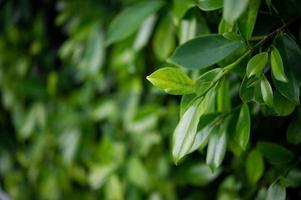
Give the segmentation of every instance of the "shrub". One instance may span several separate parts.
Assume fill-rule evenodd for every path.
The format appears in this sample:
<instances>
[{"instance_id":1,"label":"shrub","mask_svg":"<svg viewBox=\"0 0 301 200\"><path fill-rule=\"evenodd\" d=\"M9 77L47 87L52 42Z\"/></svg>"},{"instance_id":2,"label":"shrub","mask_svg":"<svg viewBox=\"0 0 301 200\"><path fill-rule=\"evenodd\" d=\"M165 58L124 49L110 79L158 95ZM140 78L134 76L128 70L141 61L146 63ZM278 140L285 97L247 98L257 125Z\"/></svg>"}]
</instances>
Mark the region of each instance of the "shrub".
<instances>
[{"instance_id":1,"label":"shrub","mask_svg":"<svg viewBox=\"0 0 301 200\"><path fill-rule=\"evenodd\" d=\"M1 189L13 199L217 199L300 199L301 173L300 169L301 117L300 103L301 65L300 34L301 2L296 0L282 1L240 0L161 0L143 1L139 0L65 1L61 0L36 2L20 0L15 2L7 1L1 3L0 60L0 95L1 99L0 110L0 199L5 197Z\"/></svg>"}]
</instances>

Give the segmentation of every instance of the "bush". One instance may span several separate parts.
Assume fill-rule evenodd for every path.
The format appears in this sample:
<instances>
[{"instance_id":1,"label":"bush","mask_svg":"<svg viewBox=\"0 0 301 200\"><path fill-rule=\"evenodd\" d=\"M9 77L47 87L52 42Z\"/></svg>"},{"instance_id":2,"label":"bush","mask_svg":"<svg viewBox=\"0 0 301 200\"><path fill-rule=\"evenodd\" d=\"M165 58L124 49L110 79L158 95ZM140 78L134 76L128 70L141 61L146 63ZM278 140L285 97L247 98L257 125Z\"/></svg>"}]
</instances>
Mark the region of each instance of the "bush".
<instances>
[{"instance_id":1,"label":"bush","mask_svg":"<svg viewBox=\"0 0 301 200\"><path fill-rule=\"evenodd\" d=\"M0 199L8 196L12 199L110 199L114 200L131 199L272 199L300 199L301 172L300 168L301 118L300 99L301 67L301 1L221 0L160 0L144 1L138 0L66 1L62 0L38 2L20 0L1 2L0 63L0 94L1 98L0 111L1 143L0 150Z\"/></svg>"}]
</instances>

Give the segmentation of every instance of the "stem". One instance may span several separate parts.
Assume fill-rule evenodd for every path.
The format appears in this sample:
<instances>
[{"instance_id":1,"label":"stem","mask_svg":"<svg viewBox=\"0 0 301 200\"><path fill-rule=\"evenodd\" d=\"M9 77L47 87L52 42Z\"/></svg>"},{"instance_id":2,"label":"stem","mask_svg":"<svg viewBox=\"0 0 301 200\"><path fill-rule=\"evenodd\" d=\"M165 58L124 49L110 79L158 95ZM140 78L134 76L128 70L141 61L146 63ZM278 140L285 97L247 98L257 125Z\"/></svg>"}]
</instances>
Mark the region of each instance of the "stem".
<instances>
[{"instance_id":1,"label":"stem","mask_svg":"<svg viewBox=\"0 0 301 200\"><path fill-rule=\"evenodd\" d=\"M250 54L252 50L251 49L247 51L241 56L241 57L232 63L228 65L224 68L224 74L223 76L227 74L237 66L244 58Z\"/></svg>"},{"instance_id":2,"label":"stem","mask_svg":"<svg viewBox=\"0 0 301 200\"><path fill-rule=\"evenodd\" d=\"M254 41L261 40L265 38L265 35L261 35L257 36L253 36L248 40L250 41Z\"/></svg>"},{"instance_id":3,"label":"stem","mask_svg":"<svg viewBox=\"0 0 301 200\"><path fill-rule=\"evenodd\" d=\"M215 86L218 81L230 72L247 56L254 50L258 47L264 43L269 39L276 34L280 32L288 26L297 19L301 17L297 17L292 19L283 25L272 32L264 36L260 36L263 38L260 41L247 51L239 58L237 60L230 64L225 67L224 66L224 70L223 75L213 82L211 86L201 95L194 98L192 101L193 102L205 96L209 91L211 89Z\"/></svg>"},{"instance_id":4,"label":"stem","mask_svg":"<svg viewBox=\"0 0 301 200\"><path fill-rule=\"evenodd\" d=\"M266 42L266 41L276 34L280 32L300 17L295 17L297 18L294 18L290 20L286 23L272 32L264 36L263 35L263 39L253 46L252 49L254 49Z\"/></svg>"},{"instance_id":5,"label":"stem","mask_svg":"<svg viewBox=\"0 0 301 200\"><path fill-rule=\"evenodd\" d=\"M258 36L253 37L253 40L257 40L261 38L261 40L250 49L244 53L241 57L234 62L224 68L224 73L226 74L228 73L234 68L249 54L258 47L264 43L269 39L276 34L280 32L292 23L297 19L301 17L297 17L292 19L283 25L272 32L264 36Z\"/></svg>"}]
</instances>

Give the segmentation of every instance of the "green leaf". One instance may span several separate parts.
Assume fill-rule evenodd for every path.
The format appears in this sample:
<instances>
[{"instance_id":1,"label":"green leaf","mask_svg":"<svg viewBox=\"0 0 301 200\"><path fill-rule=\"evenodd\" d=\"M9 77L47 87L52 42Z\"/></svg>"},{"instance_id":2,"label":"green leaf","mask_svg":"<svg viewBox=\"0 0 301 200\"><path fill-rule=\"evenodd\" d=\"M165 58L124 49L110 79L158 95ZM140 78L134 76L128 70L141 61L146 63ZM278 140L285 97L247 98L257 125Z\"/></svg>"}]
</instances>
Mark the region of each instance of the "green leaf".
<instances>
[{"instance_id":1,"label":"green leaf","mask_svg":"<svg viewBox=\"0 0 301 200\"><path fill-rule=\"evenodd\" d=\"M254 149L249 154L246 161L246 171L248 179L251 184L255 184L262 176L264 171L264 163L263 158L261 154L258 150Z\"/></svg>"},{"instance_id":2,"label":"green leaf","mask_svg":"<svg viewBox=\"0 0 301 200\"><path fill-rule=\"evenodd\" d=\"M249 4L246 11L239 19L238 21L238 25L240 32L244 38L249 39L251 38L256 21L258 11L261 1L259 0L249 0Z\"/></svg>"},{"instance_id":3,"label":"green leaf","mask_svg":"<svg viewBox=\"0 0 301 200\"><path fill-rule=\"evenodd\" d=\"M281 94L280 93L277 89L274 95L273 104L274 109L278 115L282 116L286 116L292 113L294 110L296 106L296 104L285 97Z\"/></svg>"},{"instance_id":4,"label":"green leaf","mask_svg":"<svg viewBox=\"0 0 301 200\"><path fill-rule=\"evenodd\" d=\"M248 105L244 103L241 107L239 115L237 122L236 129L235 140L240 147L244 150L246 149L249 140L250 134L250 115Z\"/></svg>"},{"instance_id":5,"label":"green leaf","mask_svg":"<svg viewBox=\"0 0 301 200\"><path fill-rule=\"evenodd\" d=\"M224 0L223 18L229 23L232 24L238 19L248 6L248 1L250 0Z\"/></svg>"},{"instance_id":6,"label":"green leaf","mask_svg":"<svg viewBox=\"0 0 301 200\"><path fill-rule=\"evenodd\" d=\"M125 193L123 188L123 184L118 175L116 174L112 174L114 175L110 176L105 186L105 190L104 188L106 199L109 199L122 200L125 195L124 193ZM115 192L112 192L113 191Z\"/></svg>"},{"instance_id":7,"label":"green leaf","mask_svg":"<svg viewBox=\"0 0 301 200\"><path fill-rule=\"evenodd\" d=\"M214 129L210 136L209 141L206 158L206 163L211 169L213 171L218 168L221 164L224 158L226 151L227 143L227 139L226 128L227 124L225 121L224 123Z\"/></svg>"},{"instance_id":8,"label":"green leaf","mask_svg":"<svg viewBox=\"0 0 301 200\"><path fill-rule=\"evenodd\" d=\"M197 27L201 24L198 24L196 18L191 18L189 19L185 19L181 20L180 25L180 30L179 43L182 44L190 40L195 37L195 36L197 32ZM206 26L205 22L201 23L204 26L202 27L206 27ZM206 31L206 28L204 28L204 31Z\"/></svg>"},{"instance_id":9,"label":"green leaf","mask_svg":"<svg viewBox=\"0 0 301 200\"><path fill-rule=\"evenodd\" d=\"M300 168L296 168L298 167L291 169L288 174L286 178L286 179L288 183L289 187L297 188L301 186L301 172Z\"/></svg>"},{"instance_id":10,"label":"green leaf","mask_svg":"<svg viewBox=\"0 0 301 200\"><path fill-rule=\"evenodd\" d=\"M260 85L262 97L265 103L270 107L274 106L273 105L273 93L272 88L269 82L264 75L260 83Z\"/></svg>"},{"instance_id":11,"label":"green leaf","mask_svg":"<svg viewBox=\"0 0 301 200\"><path fill-rule=\"evenodd\" d=\"M198 131L196 134L196 136L193 144L189 152L190 153L198 149L203 149L206 145L208 141L210 134L212 131L214 127L214 123L218 117L220 115L217 113L210 113L212 114L207 114L202 116L200 119L198 126Z\"/></svg>"},{"instance_id":12,"label":"green leaf","mask_svg":"<svg viewBox=\"0 0 301 200\"><path fill-rule=\"evenodd\" d=\"M161 20L156 30L152 44L154 52L156 56L159 60L165 60L171 54L175 47L175 41L174 26L172 20L170 16L166 16L163 20Z\"/></svg>"},{"instance_id":13,"label":"green leaf","mask_svg":"<svg viewBox=\"0 0 301 200\"><path fill-rule=\"evenodd\" d=\"M191 153L197 150L203 150L207 144L209 140L209 136L211 135L213 128L214 127L208 126L205 127L199 130L196 134L196 136L193 144L190 149L188 153Z\"/></svg>"},{"instance_id":14,"label":"green leaf","mask_svg":"<svg viewBox=\"0 0 301 200\"><path fill-rule=\"evenodd\" d=\"M108 164L104 164L92 165L87 179L89 184L91 188L96 189L98 189L102 187L102 186L106 181L109 176L113 173L116 168L116 164L115 163L112 163Z\"/></svg>"},{"instance_id":15,"label":"green leaf","mask_svg":"<svg viewBox=\"0 0 301 200\"><path fill-rule=\"evenodd\" d=\"M104 41L103 31L99 30L99 26L95 26L91 31L87 41L86 43L86 47L84 55L82 59L81 58L80 66L84 71L84 73L90 76L96 76L98 72L104 61L105 56Z\"/></svg>"},{"instance_id":16,"label":"green leaf","mask_svg":"<svg viewBox=\"0 0 301 200\"><path fill-rule=\"evenodd\" d=\"M152 0L154 1L150 1L142 2L138 4L131 7L127 8L115 17L109 27L106 43L108 45L118 42L128 37L134 33L140 26L144 21L145 19L157 11L163 4L163 2L158 0Z\"/></svg>"},{"instance_id":17,"label":"green leaf","mask_svg":"<svg viewBox=\"0 0 301 200\"><path fill-rule=\"evenodd\" d=\"M283 147L277 144L269 142L260 142L256 144L258 145L257 146L260 151L267 160L273 164L281 165L290 163L294 158L294 154L290 151Z\"/></svg>"},{"instance_id":18,"label":"green leaf","mask_svg":"<svg viewBox=\"0 0 301 200\"><path fill-rule=\"evenodd\" d=\"M217 88L213 87L204 95L204 97L201 102L199 109L199 111L203 114L213 113L216 112L216 89ZM200 98L200 96L196 97L199 98Z\"/></svg>"},{"instance_id":19,"label":"green leaf","mask_svg":"<svg viewBox=\"0 0 301 200\"><path fill-rule=\"evenodd\" d=\"M201 100L201 102L199 106L199 111L201 114L205 114L212 113L216 112L216 108L215 104L216 98L216 93L215 88L213 88L207 92ZM200 98L200 97L194 94L189 94L191 95L183 95L181 100L180 109L180 115L181 117L184 113L189 107L193 102Z\"/></svg>"},{"instance_id":20,"label":"green leaf","mask_svg":"<svg viewBox=\"0 0 301 200\"><path fill-rule=\"evenodd\" d=\"M254 99L254 92L255 90L253 86L249 87L248 86L248 81L249 81L246 75L245 76L241 84L239 92L240 97L244 103L246 103Z\"/></svg>"},{"instance_id":21,"label":"green leaf","mask_svg":"<svg viewBox=\"0 0 301 200\"><path fill-rule=\"evenodd\" d=\"M283 96L299 105L300 90L301 80L301 50L294 40L287 35L284 34L281 38L277 41L276 46L279 51L280 54L284 65L285 66L284 70L287 77L288 78L288 82L284 82L280 81L274 79L275 86Z\"/></svg>"},{"instance_id":22,"label":"green leaf","mask_svg":"<svg viewBox=\"0 0 301 200\"><path fill-rule=\"evenodd\" d=\"M203 74L197 79L196 84L196 92L198 95L202 95L208 91L223 75L223 69L221 68L215 68Z\"/></svg>"},{"instance_id":23,"label":"green leaf","mask_svg":"<svg viewBox=\"0 0 301 200\"><path fill-rule=\"evenodd\" d=\"M182 17L183 19L183 17L188 10L194 6L195 6L195 2L194 4L193 0L173 0L172 12L174 17L176 17L177 22L177 24Z\"/></svg>"},{"instance_id":24,"label":"green leaf","mask_svg":"<svg viewBox=\"0 0 301 200\"><path fill-rule=\"evenodd\" d=\"M136 36L135 40L133 44L133 48L136 52L140 50L147 45L152 34L154 26L155 26L156 20L157 18L154 13L153 15L149 16L143 23L139 29L139 30Z\"/></svg>"},{"instance_id":25,"label":"green leaf","mask_svg":"<svg viewBox=\"0 0 301 200\"><path fill-rule=\"evenodd\" d=\"M300 110L297 115L295 115L293 119L290 123L287 129L286 135L288 143L294 144L296 145L301 143L301 115Z\"/></svg>"},{"instance_id":26,"label":"green leaf","mask_svg":"<svg viewBox=\"0 0 301 200\"><path fill-rule=\"evenodd\" d=\"M243 38L239 35L233 32L225 32L221 35L224 35L222 36L229 40L235 40L233 41L238 40L242 40Z\"/></svg>"},{"instance_id":27,"label":"green leaf","mask_svg":"<svg viewBox=\"0 0 301 200\"><path fill-rule=\"evenodd\" d=\"M215 64L222 60L228 56L236 50L243 45L242 41L235 41L229 40L225 38L221 35L217 35L213 34L213 35L202 36L191 40L178 47L168 61L174 64L182 66L186 68L195 69L201 69Z\"/></svg>"},{"instance_id":28,"label":"green leaf","mask_svg":"<svg viewBox=\"0 0 301 200\"><path fill-rule=\"evenodd\" d=\"M243 149L239 146L235 140L236 133L236 129L237 121L239 114L239 110L234 110L231 112L230 119L227 132L228 134L228 144L229 149L236 157L240 156L243 151Z\"/></svg>"},{"instance_id":29,"label":"green leaf","mask_svg":"<svg viewBox=\"0 0 301 200\"><path fill-rule=\"evenodd\" d=\"M198 110L199 105L199 101L196 101L189 107L183 115L175 129L174 133L173 134L173 148L172 153L174 161L177 164L179 160L185 156L189 151L191 147L193 144L196 134L197 128L200 118L200 114Z\"/></svg>"},{"instance_id":30,"label":"green leaf","mask_svg":"<svg viewBox=\"0 0 301 200\"><path fill-rule=\"evenodd\" d=\"M216 10L222 8L223 4L223 1L221 0L197 0L197 5L201 10L205 11L209 11Z\"/></svg>"},{"instance_id":31,"label":"green leaf","mask_svg":"<svg viewBox=\"0 0 301 200\"><path fill-rule=\"evenodd\" d=\"M218 33L221 34L228 32L232 32L236 33L237 31L237 27L232 24L227 23L223 18L220 21L219 25L218 26Z\"/></svg>"},{"instance_id":32,"label":"green leaf","mask_svg":"<svg viewBox=\"0 0 301 200\"><path fill-rule=\"evenodd\" d=\"M230 175L226 177L218 187L217 198L215 199L220 200L233 200L240 199L238 194L237 185L239 184L234 176L235 175Z\"/></svg>"},{"instance_id":33,"label":"green leaf","mask_svg":"<svg viewBox=\"0 0 301 200\"><path fill-rule=\"evenodd\" d=\"M288 80L286 76L284 71L283 62L280 54L277 48L274 47L272 51L271 50L270 61L271 63L272 73L276 80L278 80L284 82L288 82Z\"/></svg>"},{"instance_id":34,"label":"green leaf","mask_svg":"<svg viewBox=\"0 0 301 200\"><path fill-rule=\"evenodd\" d=\"M217 169L214 173L206 164L202 163L194 163L191 165L185 165L179 170L175 173L175 177L176 183L193 185L194 186L206 186L216 178L217 178L221 171Z\"/></svg>"},{"instance_id":35,"label":"green leaf","mask_svg":"<svg viewBox=\"0 0 301 200\"><path fill-rule=\"evenodd\" d=\"M282 185L278 183L275 183L273 184L268 188L267 193L266 200L285 200L286 198L286 190Z\"/></svg>"},{"instance_id":36,"label":"green leaf","mask_svg":"<svg viewBox=\"0 0 301 200\"><path fill-rule=\"evenodd\" d=\"M256 80L256 83L254 87L254 101L259 104L260 104L260 105L265 103L265 102L262 95L261 85L260 83L262 82L257 82Z\"/></svg>"},{"instance_id":37,"label":"green leaf","mask_svg":"<svg viewBox=\"0 0 301 200\"><path fill-rule=\"evenodd\" d=\"M181 99L180 106L180 117L183 116L183 115L185 112L194 101L196 96L195 94L189 94L187 95L183 95Z\"/></svg>"},{"instance_id":38,"label":"green leaf","mask_svg":"<svg viewBox=\"0 0 301 200\"><path fill-rule=\"evenodd\" d=\"M175 95L180 95L194 93L195 89L194 81L188 77L185 73L178 69L170 67L166 67L158 70L151 74L151 75L147 76L147 80L149 80L153 85L162 89L167 93Z\"/></svg>"},{"instance_id":39,"label":"green leaf","mask_svg":"<svg viewBox=\"0 0 301 200\"><path fill-rule=\"evenodd\" d=\"M143 162L137 157L132 157L128 160L127 173L128 179L126 179L132 183L132 184L141 189L144 191L147 191L150 187L150 175L147 170Z\"/></svg>"},{"instance_id":40,"label":"green leaf","mask_svg":"<svg viewBox=\"0 0 301 200\"><path fill-rule=\"evenodd\" d=\"M251 58L247 65L247 69L246 72L248 77L250 77L254 75L257 76L259 76L262 72L264 68L267 63L268 59L268 53L264 52L262 53L260 53Z\"/></svg>"},{"instance_id":41,"label":"green leaf","mask_svg":"<svg viewBox=\"0 0 301 200\"><path fill-rule=\"evenodd\" d=\"M253 76L251 77L247 80L246 86L249 88L252 87L256 87L254 86L258 85L259 81L260 83L260 78L258 77Z\"/></svg>"},{"instance_id":42,"label":"green leaf","mask_svg":"<svg viewBox=\"0 0 301 200\"><path fill-rule=\"evenodd\" d=\"M231 103L230 86L229 79L225 78L223 78L220 82L217 91L217 108L218 112L230 112L231 108Z\"/></svg>"}]
</instances>

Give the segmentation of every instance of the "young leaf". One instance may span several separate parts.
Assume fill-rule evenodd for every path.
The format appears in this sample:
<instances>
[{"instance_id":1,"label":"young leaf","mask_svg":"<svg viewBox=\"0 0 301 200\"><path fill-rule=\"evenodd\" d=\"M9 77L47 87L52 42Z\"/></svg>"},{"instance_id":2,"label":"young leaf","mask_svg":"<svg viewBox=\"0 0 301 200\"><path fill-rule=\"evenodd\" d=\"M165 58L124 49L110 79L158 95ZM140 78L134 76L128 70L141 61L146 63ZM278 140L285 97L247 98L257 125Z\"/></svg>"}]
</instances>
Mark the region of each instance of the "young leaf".
<instances>
[{"instance_id":1,"label":"young leaf","mask_svg":"<svg viewBox=\"0 0 301 200\"><path fill-rule=\"evenodd\" d=\"M274 47L272 51L270 56L271 62L272 73L276 80L282 81L283 82L287 82L288 80L286 76L284 71L283 62L280 54L277 48Z\"/></svg>"},{"instance_id":2,"label":"young leaf","mask_svg":"<svg viewBox=\"0 0 301 200\"><path fill-rule=\"evenodd\" d=\"M110 24L108 32L108 37L106 43L108 45L118 42L126 38L131 35L137 30L147 17L148 17L154 13L163 5L162 1L156 0L152 0L154 1L150 1L142 2L138 4L131 7L127 8L115 17L111 24Z\"/></svg>"},{"instance_id":3,"label":"young leaf","mask_svg":"<svg viewBox=\"0 0 301 200\"><path fill-rule=\"evenodd\" d=\"M195 89L194 81L188 77L185 73L178 69L170 67L166 67L158 70L151 74L151 75L147 76L147 80L149 80L153 85L162 89L167 93L175 95L180 95L194 93Z\"/></svg>"},{"instance_id":4,"label":"young leaf","mask_svg":"<svg viewBox=\"0 0 301 200\"><path fill-rule=\"evenodd\" d=\"M182 66L186 68L195 69L202 69L217 63L222 60L243 45L242 41L237 41L229 40L220 35L213 34L213 35L202 36L191 40L178 47L173 54L169 59L171 63Z\"/></svg>"},{"instance_id":5,"label":"young leaf","mask_svg":"<svg viewBox=\"0 0 301 200\"><path fill-rule=\"evenodd\" d=\"M257 145L258 148L265 158L273 164L279 164L277 165L287 164L291 162L294 158L294 154L290 151L283 147L277 144L269 142L259 142Z\"/></svg>"},{"instance_id":6,"label":"young leaf","mask_svg":"<svg viewBox=\"0 0 301 200\"><path fill-rule=\"evenodd\" d=\"M270 84L264 75L263 78L261 81L260 85L262 97L265 103L270 107L274 106L273 105L273 92Z\"/></svg>"},{"instance_id":7,"label":"young leaf","mask_svg":"<svg viewBox=\"0 0 301 200\"><path fill-rule=\"evenodd\" d=\"M253 184L257 183L257 182L261 177L263 175L264 169L264 163L263 158L261 154L258 150L254 149L249 154L246 161L246 171L249 182Z\"/></svg>"},{"instance_id":8,"label":"young leaf","mask_svg":"<svg viewBox=\"0 0 301 200\"><path fill-rule=\"evenodd\" d=\"M223 1L221 0L197 0L197 5L201 10L206 11L210 11L215 10L221 8L222 8L223 5Z\"/></svg>"},{"instance_id":9,"label":"young leaf","mask_svg":"<svg viewBox=\"0 0 301 200\"><path fill-rule=\"evenodd\" d=\"M178 161L185 156L190 149L193 144L195 137L197 129L198 124L200 119L200 115L198 109L199 105L199 101L196 101L189 107L183 115L175 129L174 133L173 134L173 148L172 153L174 161L177 164Z\"/></svg>"},{"instance_id":10,"label":"young leaf","mask_svg":"<svg viewBox=\"0 0 301 200\"><path fill-rule=\"evenodd\" d=\"M232 24L238 19L248 6L248 1L250 0L224 0L223 18L229 23Z\"/></svg>"},{"instance_id":11,"label":"young leaf","mask_svg":"<svg viewBox=\"0 0 301 200\"><path fill-rule=\"evenodd\" d=\"M282 185L278 183L275 183L273 184L268 188L267 193L266 200L285 200L286 198L286 190Z\"/></svg>"},{"instance_id":12,"label":"young leaf","mask_svg":"<svg viewBox=\"0 0 301 200\"><path fill-rule=\"evenodd\" d=\"M241 107L237 123L236 128L235 140L240 147L244 150L246 149L249 140L250 134L250 116L249 109L247 104L243 104Z\"/></svg>"},{"instance_id":13,"label":"young leaf","mask_svg":"<svg viewBox=\"0 0 301 200\"><path fill-rule=\"evenodd\" d=\"M198 95L202 95L206 92L207 92L209 88L210 88L220 79L223 74L223 69L221 68L215 68L201 75L198 79L196 83L196 92Z\"/></svg>"},{"instance_id":14,"label":"young leaf","mask_svg":"<svg viewBox=\"0 0 301 200\"><path fill-rule=\"evenodd\" d=\"M262 53L260 53L251 58L247 65L247 69L246 71L248 78L252 76L252 75L259 76L262 72L264 68L267 63L268 59L268 53L264 52Z\"/></svg>"},{"instance_id":15,"label":"young leaf","mask_svg":"<svg viewBox=\"0 0 301 200\"><path fill-rule=\"evenodd\" d=\"M259 0L249 0L249 4L246 11L239 19L238 22L238 26L241 34L247 39L251 38L256 21L258 11L260 4L261 1Z\"/></svg>"},{"instance_id":16,"label":"young leaf","mask_svg":"<svg viewBox=\"0 0 301 200\"><path fill-rule=\"evenodd\" d=\"M211 169L213 171L220 166L224 158L226 150L227 144L227 140L226 127L227 123L225 121L223 124L217 127L213 131L210 137L207 152L206 159L206 163Z\"/></svg>"}]
</instances>

